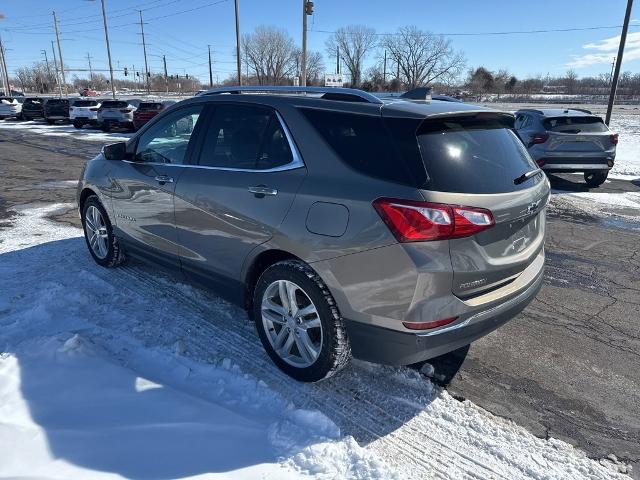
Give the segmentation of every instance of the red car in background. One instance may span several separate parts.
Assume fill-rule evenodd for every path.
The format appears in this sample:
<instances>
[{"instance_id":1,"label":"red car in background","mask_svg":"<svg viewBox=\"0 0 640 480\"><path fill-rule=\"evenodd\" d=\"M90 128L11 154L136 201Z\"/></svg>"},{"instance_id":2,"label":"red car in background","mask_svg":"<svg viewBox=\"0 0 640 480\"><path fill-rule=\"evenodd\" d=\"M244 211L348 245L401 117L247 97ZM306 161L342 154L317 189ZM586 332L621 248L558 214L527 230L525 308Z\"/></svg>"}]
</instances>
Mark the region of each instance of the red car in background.
<instances>
[{"instance_id":1,"label":"red car in background","mask_svg":"<svg viewBox=\"0 0 640 480\"><path fill-rule=\"evenodd\" d=\"M80 96L83 97L93 97L97 96L97 92L89 88L85 88L79 92Z\"/></svg>"},{"instance_id":2,"label":"red car in background","mask_svg":"<svg viewBox=\"0 0 640 480\"><path fill-rule=\"evenodd\" d=\"M155 102L141 102L133 114L133 121L136 132L138 130L155 116L163 110L176 103L175 101L159 101Z\"/></svg>"}]
</instances>

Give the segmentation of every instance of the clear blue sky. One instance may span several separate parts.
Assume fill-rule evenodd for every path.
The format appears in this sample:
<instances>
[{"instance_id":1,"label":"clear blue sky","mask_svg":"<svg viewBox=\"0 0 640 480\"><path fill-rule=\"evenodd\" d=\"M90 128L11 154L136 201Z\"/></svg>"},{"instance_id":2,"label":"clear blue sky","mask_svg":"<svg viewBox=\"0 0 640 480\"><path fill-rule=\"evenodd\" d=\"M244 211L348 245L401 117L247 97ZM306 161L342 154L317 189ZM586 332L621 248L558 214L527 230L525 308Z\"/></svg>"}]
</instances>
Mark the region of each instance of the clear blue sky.
<instances>
[{"instance_id":1,"label":"clear blue sky","mask_svg":"<svg viewBox=\"0 0 640 480\"><path fill-rule=\"evenodd\" d=\"M331 31L346 24L366 24L381 32L391 32L400 26L410 24L438 33L450 34L596 27L621 25L627 0L538 0L534 2L517 0L396 0L392 2L372 0L315 0L315 14L309 20L309 49L322 51L328 71L333 71L333 63L327 58L324 46L328 35L317 30ZM214 74L223 79L234 71L234 0L136 0L106 0L110 23L114 68L135 65L138 70L144 63L136 8L143 10L151 71L158 72L162 69L161 55L166 54L169 73L190 73L204 80L208 79L207 44L211 44L214 52ZM454 47L465 52L468 67L483 65L491 69L505 68L519 77L532 74L561 74L571 67L581 76L609 72L611 61L618 51L615 39L620 33L620 28L549 33L469 36L450 35ZM107 62L99 0L4 0L0 5L0 33L6 46L10 71L43 58L41 50L46 49L51 61L51 42L54 38L51 11L58 11L65 67L87 68L87 52L91 55L94 69L107 69ZM299 44L301 35L301 0L240 0L241 32L250 32L259 24L273 25L285 29ZM640 2L636 2L623 69L640 73Z\"/></svg>"}]
</instances>

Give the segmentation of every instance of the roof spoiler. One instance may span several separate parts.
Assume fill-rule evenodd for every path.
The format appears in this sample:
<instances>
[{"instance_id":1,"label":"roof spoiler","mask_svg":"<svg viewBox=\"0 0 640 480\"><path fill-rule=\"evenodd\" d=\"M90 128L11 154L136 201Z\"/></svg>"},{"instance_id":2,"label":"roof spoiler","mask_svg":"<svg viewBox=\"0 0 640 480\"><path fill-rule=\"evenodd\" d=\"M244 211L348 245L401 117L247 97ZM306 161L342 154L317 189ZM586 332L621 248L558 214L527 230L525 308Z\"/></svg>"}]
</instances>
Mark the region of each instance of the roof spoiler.
<instances>
[{"instance_id":1,"label":"roof spoiler","mask_svg":"<svg viewBox=\"0 0 640 480\"><path fill-rule=\"evenodd\" d=\"M405 99L414 100L431 101L432 88L428 87L418 87L404 93L399 97Z\"/></svg>"}]
</instances>

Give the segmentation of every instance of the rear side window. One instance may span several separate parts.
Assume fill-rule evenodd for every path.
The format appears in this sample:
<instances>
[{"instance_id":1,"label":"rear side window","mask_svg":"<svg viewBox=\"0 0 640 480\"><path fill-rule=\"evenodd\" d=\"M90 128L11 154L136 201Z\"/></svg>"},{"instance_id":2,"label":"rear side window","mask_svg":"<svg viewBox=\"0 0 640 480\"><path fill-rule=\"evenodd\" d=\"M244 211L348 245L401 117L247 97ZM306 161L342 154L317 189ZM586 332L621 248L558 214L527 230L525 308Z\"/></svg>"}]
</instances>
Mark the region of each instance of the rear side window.
<instances>
[{"instance_id":1,"label":"rear side window","mask_svg":"<svg viewBox=\"0 0 640 480\"><path fill-rule=\"evenodd\" d=\"M349 113L310 109L300 109L304 115L343 162L355 170L365 175L407 185L416 186L416 179L411 171L416 169L411 167L402 155L399 148L381 116ZM415 146L415 125L413 130L408 131Z\"/></svg>"},{"instance_id":2,"label":"rear side window","mask_svg":"<svg viewBox=\"0 0 640 480\"><path fill-rule=\"evenodd\" d=\"M223 168L262 170L276 168L291 163L293 157L288 141L278 118L272 110L264 107L240 105L221 105L216 107L204 141L199 160L199 165Z\"/></svg>"},{"instance_id":3,"label":"rear side window","mask_svg":"<svg viewBox=\"0 0 640 480\"><path fill-rule=\"evenodd\" d=\"M106 101L101 104L102 108L118 108L118 109L122 108L126 108L128 107L128 103L124 101Z\"/></svg>"},{"instance_id":4,"label":"rear side window","mask_svg":"<svg viewBox=\"0 0 640 480\"><path fill-rule=\"evenodd\" d=\"M546 130L554 132L574 134L583 133L600 133L609 131L601 118L597 117L583 117L563 117L551 118L544 120L543 124Z\"/></svg>"},{"instance_id":5,"label":"rear side window","mask_svg":"<svg viewBox=\"0 0 640 480\"><path fill-rule=\"evenodd\" d=\"M514 179L537 167L530 158L525 148L508 123L498 118L492 119L472 117L451 118L425 121L418 130L417 134L423 160L429 177L425 188L437 191L478 194L503 193L529 188L542 179L540 174L518 185L514 184Z\"/></svg>"}]
</instances>

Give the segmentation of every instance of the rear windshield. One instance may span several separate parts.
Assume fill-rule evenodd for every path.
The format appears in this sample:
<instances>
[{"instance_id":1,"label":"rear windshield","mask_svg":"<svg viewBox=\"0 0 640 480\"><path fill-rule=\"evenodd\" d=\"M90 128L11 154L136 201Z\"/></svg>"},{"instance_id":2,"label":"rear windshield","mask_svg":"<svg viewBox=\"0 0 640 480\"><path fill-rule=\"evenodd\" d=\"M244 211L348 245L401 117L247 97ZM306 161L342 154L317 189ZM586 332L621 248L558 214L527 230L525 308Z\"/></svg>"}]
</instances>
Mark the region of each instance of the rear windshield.
<instances>
[{"instance_id":1,"label":"rear windshield","mask_svg":"<svg viewBox=\"0 0 640 480\"><path fill-rule=\"evenodd\" d=\"M30 98L26 100L25 99L25 104L35 104L39 105L42 104L42 99Z\"/></svg>"},{"instance_id":2,"label":"rear windshield","mask_svg":"<svg viewBox=\"0 0 640 480\"><path fill-rule=\"evenodd\" d=\"M124 101L104 101L101 106L103 108L126 108L128 107L128 103Z\"/></svg>"},{"instance_id":3,"label":"rear windshield","mask_svg":"<svg viewBox=\"0 0 640 480\"><path fill-rule=\"evenodd\" d=\"M340 159L347 165L360 173L376 178L412 186L418 187L425 177L424 167L416 156L410 157L405 157L379 114L372 115L345 113L341 112L310 109L301 109L302 112ZM415 146L415 135L412 140Z\"/></svg>"},{"instance_id":4,"label":"rear windshield","mask_svg":"<svg viewBox=\"0 0 640 480\"><path fill-rule=\"evenodd\" d=\"M509 192L529 188L542 179L540 174L516 186L514 180L523 174L537 168L521 142L505 120L500 118L454 117L437 120L427 120L421 125L417 132L421 154L429 177L425 187L431 190L438 191L479 194Z\"/></svg>"},{"instance_id":5,"label":"rear windshield","mask_svg":"<svg viewBox=\"0 0 640 480\"><path fill-rule=\"evenodd\" d=\"M0 101L4 103L13 103L14 101L14 99L9 97L0 97Z\"/></svg>"},{"instance_id":6,"label":"rear windshield","mask_svg":"<svg viewBox=\"0 0 640 480\"><path fill-rule=\"evenodd\" d=\"M68 105L69 101L65 99L52 99L47 102L48 107L49 106L64 105Z\"/></svg>"},{"instance_id":7,"label":"rear windshield","mask_svg":"<svg viewBox=\"0 0 640 480\"><path fill-rule=\"evenodd\" d=\"M151 111L162 110L163 106L161 103L149 102L143 102L139 104L138 110L144 110Z\"/></svg>"},{"instance_id":8,"label":"rear windshield","mask_svg":"<svg viewBox=\"0 0 640 480\"><path fill-rule=\"evenodd\" d=\"M545 119L543 122L545 129L549 131L563 133L596 133L607 132L608 130L602 119L598 117L589 117L581 116L579 117L561 117Z\"/></svg>"},{"instance_id":9,"label":"rear windshield","mask_svg":"<svg viewBox=\"0 0 640 480\"><path fill-rule=\"evenodd\" d=\"M90 107L97 106L98 102L97 101L89 100L78 100L80 101L75 101L72 106L79 107Z\"/></svg>"}]
</instances>

